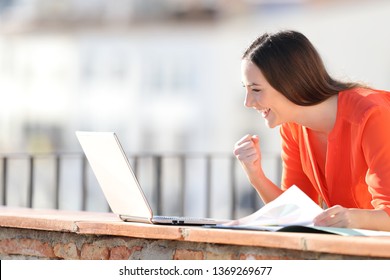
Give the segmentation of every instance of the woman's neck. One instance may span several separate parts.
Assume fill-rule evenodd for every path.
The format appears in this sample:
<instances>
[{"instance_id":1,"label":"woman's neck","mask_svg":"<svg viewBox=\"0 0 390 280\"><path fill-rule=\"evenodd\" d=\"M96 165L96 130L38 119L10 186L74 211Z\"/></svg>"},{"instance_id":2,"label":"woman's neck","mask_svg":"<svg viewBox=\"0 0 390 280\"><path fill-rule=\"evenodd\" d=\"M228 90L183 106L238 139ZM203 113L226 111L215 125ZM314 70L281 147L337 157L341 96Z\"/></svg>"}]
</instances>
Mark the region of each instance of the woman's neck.
<instances>
[{"instance_id":1,"label":"woman's neck","mask_svg":"<svg viewBox=\"0 0 390 280\"><path fill-rule=\"evenodd\" d=\"M318 104L311 106L300 106L297 108L297 112L295 116L295 122L312 130L318 133L323 134L329 134L332 130L334 126L336 119L337 113L337 109L338 95L335 95L322 102Z\"/></svg>"}]
</instances>

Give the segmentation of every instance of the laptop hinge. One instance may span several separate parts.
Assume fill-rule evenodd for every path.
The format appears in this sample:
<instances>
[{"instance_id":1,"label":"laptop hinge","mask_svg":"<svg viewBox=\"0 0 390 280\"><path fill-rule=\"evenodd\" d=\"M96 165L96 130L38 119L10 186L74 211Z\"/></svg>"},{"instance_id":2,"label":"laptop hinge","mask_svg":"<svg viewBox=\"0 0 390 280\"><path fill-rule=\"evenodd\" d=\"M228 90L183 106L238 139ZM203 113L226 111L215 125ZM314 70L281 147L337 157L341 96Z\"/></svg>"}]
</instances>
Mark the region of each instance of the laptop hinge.
<instances>
[{"instance_id":1,"label":"laptop hinge","mask_svg":"<svg viewBox=\"0 0 390 280\"><path fill-rule=\"evenodd\" d=\"M120 219L124 221L138 222L143 223L147 223L151 224L152 222L151 218L139 217L124 215L119 215Z\"/></svg>"}]
</instances>

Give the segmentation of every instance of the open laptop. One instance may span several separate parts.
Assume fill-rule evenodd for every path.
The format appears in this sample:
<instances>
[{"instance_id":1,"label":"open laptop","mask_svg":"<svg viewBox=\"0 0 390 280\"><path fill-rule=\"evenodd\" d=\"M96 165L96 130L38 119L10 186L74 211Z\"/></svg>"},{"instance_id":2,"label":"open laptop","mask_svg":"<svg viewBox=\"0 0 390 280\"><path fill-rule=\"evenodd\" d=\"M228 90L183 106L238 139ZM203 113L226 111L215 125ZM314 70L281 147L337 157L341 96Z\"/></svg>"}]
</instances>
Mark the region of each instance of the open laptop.
<instances>
[{"instance_id":1,"label":"open laptop","mask_svg":"<svg viewBox=\"0 0 390 280\"><path fill-rule=\"evenodd\" d=\"M214 225L228 222L228 220L221 220L209 218L182 217L170 216L155 216L145 195L134 173L118 138L114 132L96 132L76 131L76 135L86 156L109 205L114 213L118 215L124 221L151 223L155 224L188 225Z\"/></svg>"}]
</instances>

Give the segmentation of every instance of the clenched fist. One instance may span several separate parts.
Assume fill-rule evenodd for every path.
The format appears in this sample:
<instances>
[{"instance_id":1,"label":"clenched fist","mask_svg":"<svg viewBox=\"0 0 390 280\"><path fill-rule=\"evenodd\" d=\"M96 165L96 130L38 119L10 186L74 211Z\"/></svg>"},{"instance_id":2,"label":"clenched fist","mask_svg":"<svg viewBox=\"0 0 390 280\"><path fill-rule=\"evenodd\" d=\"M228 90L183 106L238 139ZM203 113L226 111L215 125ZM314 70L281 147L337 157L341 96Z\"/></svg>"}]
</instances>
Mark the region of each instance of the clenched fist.
<instances>
[{"instance_id":1,"label":"clenched fist","mask_svg":"<svg viewBox=\"0 0 390 280\"><path fill-rule=\"evenodd\" d=\"M254 178L263 174L261 163L261 155L259 143L259 136L255 135L250 135L248 134L242 138L235 144L233 153L240 162L250 181L252 182Z\"/></svg>"}]
</instances>

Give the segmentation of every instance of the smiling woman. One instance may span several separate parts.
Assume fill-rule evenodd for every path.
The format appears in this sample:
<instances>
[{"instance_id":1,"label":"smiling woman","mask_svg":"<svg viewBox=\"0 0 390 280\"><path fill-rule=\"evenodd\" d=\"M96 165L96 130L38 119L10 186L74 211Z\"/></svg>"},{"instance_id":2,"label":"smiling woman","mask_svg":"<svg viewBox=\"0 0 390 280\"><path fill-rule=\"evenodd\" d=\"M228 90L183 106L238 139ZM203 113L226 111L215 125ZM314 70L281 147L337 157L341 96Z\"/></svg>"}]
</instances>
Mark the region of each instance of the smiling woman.
<instances>
[{"instance_id":1,"label":"smiling woman","mask_svg":"<svg viewBox=\"0 0 390 280\"><path fill-rule=\"evenodd\" d=\"M251 183L265 203L270 202L291 186L295 184L316 202L327 209L313 220L316 225L324 226L390 230L390 161L390 133L387 127L390 120L390 92L372 89L356 83L344 82L333 79L326 70L320 56L309 40L301 33L294 31L283 31L273 34L264 34L257 38L243 54L241 68L242 82L246 90L245 105L258 111L270 129L280 125L282 141L282 150L283 170L281 187L276 185L264 174L261 162L261 152L259 146L259 137L255 135L246 135L235 144L234 153L241 164Z\"/></svg>"},{"instance_id":2,"label":"smiling woman","mask_svg":"<svg viewBox=\"0 0 390 280\"><path fill-rule=\"evenodd\" d=\"M282 121L286 116L288 106L291 102L282 94L269 84L267 80L257 66L252 62L246 59L242 60L242 72L243 76L242 78L244 86L246 89L245 106L256 110L261 114L265 121L267 126L271 128L281 124Z\"/></svg>"}]
</instances>

